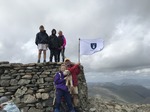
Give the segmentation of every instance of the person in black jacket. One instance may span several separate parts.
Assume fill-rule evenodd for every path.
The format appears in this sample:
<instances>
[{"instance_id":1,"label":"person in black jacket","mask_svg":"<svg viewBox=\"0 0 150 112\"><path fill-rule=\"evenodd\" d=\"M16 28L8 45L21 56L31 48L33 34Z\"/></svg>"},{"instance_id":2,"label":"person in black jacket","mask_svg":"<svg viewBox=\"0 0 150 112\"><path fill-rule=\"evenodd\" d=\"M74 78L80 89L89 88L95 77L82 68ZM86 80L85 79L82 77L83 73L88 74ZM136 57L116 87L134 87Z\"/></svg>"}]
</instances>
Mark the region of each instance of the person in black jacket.
<instances>
[{"instance_id":1,"label":"person in black jacket","mask_svg":"<svg viewBox=\"0 0 150 112\"><path fill-rule=\"evenodd\" d=\"M51 63L53 59L53 55L55 59L55 62L58 62L58 51L60 47L60 44L57 36L56 35L56 30L54 29L50 32L52 33L49 38L48 45L49 43L50 55L50 61Z\"/></svg>"},{"instance_id":2,"label":"person in black jacket","mask_svg":"<svg viewBox=\"0 0 150 112\"><path fill-rule=\"evenodd\" d=\"M46 62L46 52L48 45L48 35L45 30L43 25L42 24L39 28L40 32L36 34L35 44L38 46L38 51L39 49L38 56L38 63L40 63L40 61L42 50L43 52L44 56L43 54L44 60L43 62Z\"/></svg>"}]
</instances>

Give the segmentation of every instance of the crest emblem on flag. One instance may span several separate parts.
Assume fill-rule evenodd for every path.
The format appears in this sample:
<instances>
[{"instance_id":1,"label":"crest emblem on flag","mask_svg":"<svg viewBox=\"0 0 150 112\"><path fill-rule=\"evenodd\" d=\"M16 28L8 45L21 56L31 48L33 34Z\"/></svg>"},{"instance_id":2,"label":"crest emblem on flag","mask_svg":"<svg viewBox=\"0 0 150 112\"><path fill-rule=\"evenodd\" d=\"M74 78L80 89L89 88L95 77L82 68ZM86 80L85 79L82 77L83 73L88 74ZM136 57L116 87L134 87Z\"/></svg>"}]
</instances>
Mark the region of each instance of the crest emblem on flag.
<instances>
[{"instance_id":1,"label":"crest emblem on flag","mask_svg":"<svg viewBox=\"0 0 150 112\"><path fill-rule=\"evenodd\" d=\"M97 43L91 43L91 47L93 50L96 49L97 45Z\"/></svg>"}]
</instances>

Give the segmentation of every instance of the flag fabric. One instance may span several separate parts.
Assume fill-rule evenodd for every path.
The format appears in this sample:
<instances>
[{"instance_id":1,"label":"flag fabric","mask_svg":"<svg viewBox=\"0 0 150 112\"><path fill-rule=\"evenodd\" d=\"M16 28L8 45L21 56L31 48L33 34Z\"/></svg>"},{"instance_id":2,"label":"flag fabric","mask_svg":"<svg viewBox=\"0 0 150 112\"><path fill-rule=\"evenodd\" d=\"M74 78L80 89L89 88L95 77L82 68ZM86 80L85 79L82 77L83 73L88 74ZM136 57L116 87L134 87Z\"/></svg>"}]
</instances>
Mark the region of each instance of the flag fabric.
<instances>
[{"instance_id":1,"label":"flag fabric","mask_svg":"<svg viewBox=\"0 0 150 112\"><path fill-rule=\"evenodd\" d=\"M102 50L104 46L104 41L101 39L80 39L80 55L90 55L94 53Z\"/></svg>"}]
</instances>

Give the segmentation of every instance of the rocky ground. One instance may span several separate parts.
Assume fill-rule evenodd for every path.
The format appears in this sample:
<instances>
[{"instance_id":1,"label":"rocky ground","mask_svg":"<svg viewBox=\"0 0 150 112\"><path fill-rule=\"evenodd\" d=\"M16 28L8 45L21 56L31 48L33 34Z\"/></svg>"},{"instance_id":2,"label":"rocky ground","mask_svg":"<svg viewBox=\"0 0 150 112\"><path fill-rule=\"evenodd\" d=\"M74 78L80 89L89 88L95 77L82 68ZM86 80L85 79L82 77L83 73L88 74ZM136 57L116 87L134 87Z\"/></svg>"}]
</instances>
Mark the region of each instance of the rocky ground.
<instances>
[{"instance_id":1,"label":"rocky ground","mask_svg":"<svg viewBox=\"0 0 150 112\"><path fill-rule=\"evenodd\" d=\"M133 104L117 103L113 101L106 101L102 99L98 98L89 98L88 106L86 107L89 107L85 109L85 112L150 112L150 104L140 104L142 105Z\"/></svg>"}]
</instances>

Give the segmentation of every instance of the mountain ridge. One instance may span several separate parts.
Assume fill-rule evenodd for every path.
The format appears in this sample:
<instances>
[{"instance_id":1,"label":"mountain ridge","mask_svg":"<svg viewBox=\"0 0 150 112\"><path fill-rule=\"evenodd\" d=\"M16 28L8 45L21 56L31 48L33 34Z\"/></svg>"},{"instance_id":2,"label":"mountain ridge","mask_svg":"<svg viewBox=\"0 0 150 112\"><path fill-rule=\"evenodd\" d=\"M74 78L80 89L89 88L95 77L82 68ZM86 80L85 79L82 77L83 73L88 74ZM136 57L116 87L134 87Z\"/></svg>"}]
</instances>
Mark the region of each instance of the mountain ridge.
<instances>
[{"instance_id":1,"label":"mountain ridge","mask_svg":"<svg viewBox=\"0 0 150 112\"><path fill-rule=\"evenodd\" d=\"M145 86L139 85L126 84L118 85L111 82L108 83L88 83L88 88L89 96L91 97L98 96L105 99L114 100L118 102L129 103L144 104L142 103L146 104L149 104L150 102L148 99L150 99L150 89L143 87Z\"/></svg>"}]
</instances>

